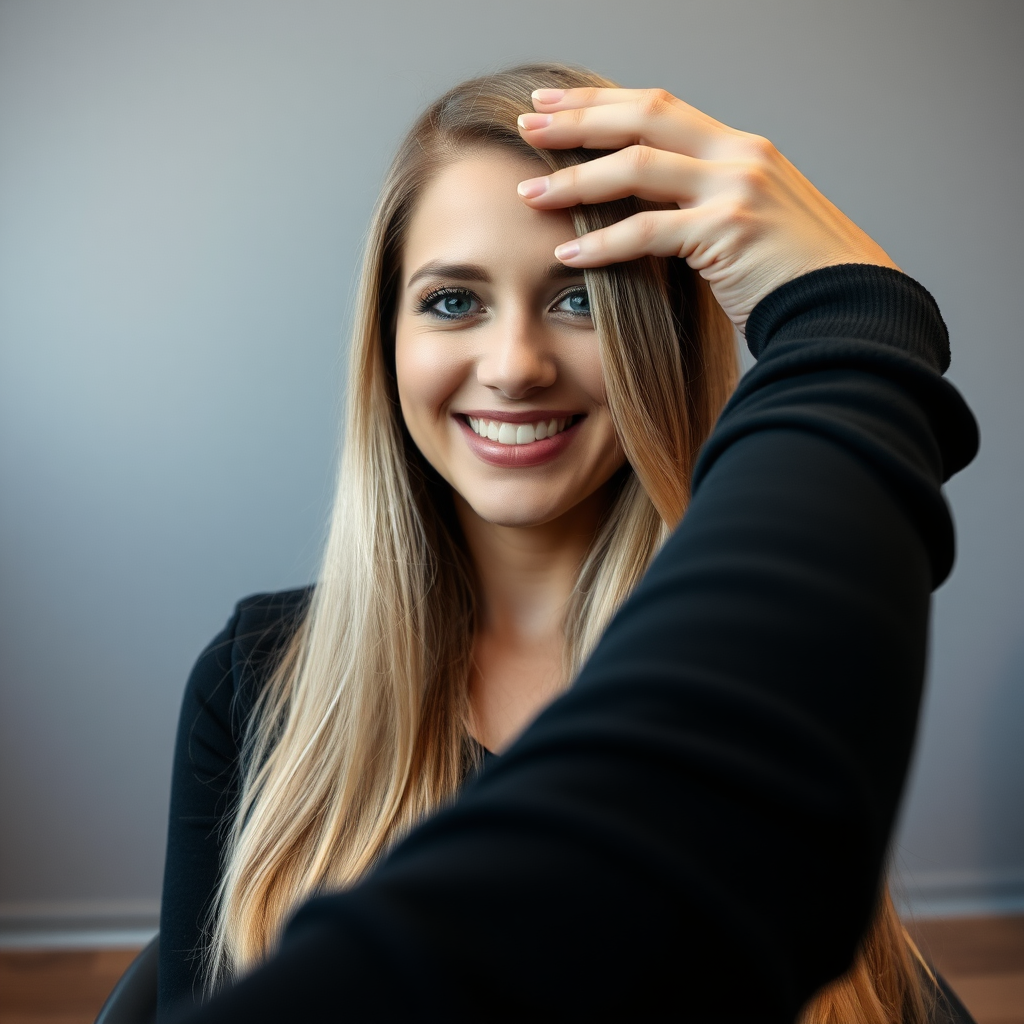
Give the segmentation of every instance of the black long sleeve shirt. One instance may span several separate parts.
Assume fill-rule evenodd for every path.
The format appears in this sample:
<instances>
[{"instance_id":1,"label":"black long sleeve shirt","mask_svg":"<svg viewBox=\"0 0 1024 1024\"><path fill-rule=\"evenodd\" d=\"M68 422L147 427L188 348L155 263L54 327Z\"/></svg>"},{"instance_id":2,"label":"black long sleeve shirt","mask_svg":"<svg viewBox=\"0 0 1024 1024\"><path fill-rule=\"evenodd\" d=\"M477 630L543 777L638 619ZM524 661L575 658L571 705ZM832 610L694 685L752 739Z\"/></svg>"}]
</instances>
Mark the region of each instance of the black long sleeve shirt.
<instances>
[{"instance_id":1,"label":"black long sleeve shirt","mask_svg":"<svg viewBox=\"0 0 1024 1024\"><path fill-rule=\"evenodd\" d=\"M949 362L946 331L931 296L912 279L885 268L851 265L820 270L784 285L762 301L748 320L747 341L759 364L745 376L700 456L687 516L613 621L576 682L445 810L420 826L355 889L311 901L293 918L277 956L186 1019L191 1022L586 1019L790 1022L816 989L848 967L872 910L915 732L924 668L931 591L951 571L953 527L939 487L977 451L977 426L956 390L941 378ZM192 948L218 872L216 831L236 785L237 736L264 660L301 610L303 592L245 603L196 668L186 696L176 760L162 923L162 1005L191 991L195 969L183 953Z\"/></svg>"}]
</instances>

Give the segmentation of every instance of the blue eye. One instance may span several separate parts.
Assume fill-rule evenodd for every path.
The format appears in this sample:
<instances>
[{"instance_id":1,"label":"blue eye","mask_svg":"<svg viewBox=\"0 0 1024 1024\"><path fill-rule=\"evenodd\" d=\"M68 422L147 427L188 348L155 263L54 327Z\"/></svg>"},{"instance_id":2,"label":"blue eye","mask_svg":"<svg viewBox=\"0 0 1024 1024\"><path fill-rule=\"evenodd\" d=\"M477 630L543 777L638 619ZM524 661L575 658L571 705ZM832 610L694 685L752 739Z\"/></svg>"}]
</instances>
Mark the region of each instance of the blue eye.
<instances>
[{"instance_id":1,"label":"blue eye","mask_svg":"<svg viewBox=\"0 0 1024 1024\"><path fill-rule=\"evenodd\" d=\"M452 294L444 297L434 304L434 309L439 307L439 311L447 315L456 316L464 315L470 312L472 308L472 300L468 295L460 294Z\"/></svg>"},{"instance_id":2,"label":"blue eye","mask_svg":"<svg viewBox=\"0 0 1024 1024\"><path fill-rule=\"evenodd\" d=\"M563 296L556 307L559 311L568 313L573 316L590 317L591 313L588 293L584 286L573 290Z\"/></svg>"},{"instance_id":3,"label":"blue eye","mask_svg":"<svg viewBox=\"0 0 1024 1024\"><path fill-rule=\"evenodd\" d=\"M446 288L434 291L423 298L418 307L418 313L429 313L441 319L461 319L479 311L479 303L472 293L463 289L450 289Z\"/></svg>"}]
</instances>

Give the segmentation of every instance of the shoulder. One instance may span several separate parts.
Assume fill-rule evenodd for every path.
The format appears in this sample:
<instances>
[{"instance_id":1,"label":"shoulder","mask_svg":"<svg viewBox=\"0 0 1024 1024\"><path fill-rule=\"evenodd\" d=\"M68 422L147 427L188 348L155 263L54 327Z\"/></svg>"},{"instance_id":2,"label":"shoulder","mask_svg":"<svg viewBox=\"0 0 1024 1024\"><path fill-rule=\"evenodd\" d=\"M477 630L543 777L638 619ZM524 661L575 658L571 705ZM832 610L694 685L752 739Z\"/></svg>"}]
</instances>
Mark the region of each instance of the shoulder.
<instances>
[{"instance_id":1,"label":"shoulder","mask_svg":"<svg viewBox=\"0 0 1024 1024\"><path fill-rule=\"evenodd\" d=\"M254 704L286 644L301 623L313 592L313 586L294 590L253 595L239 601L225 626L201 653L190 675L183 700L181 725L188 730L193 761L197 753L196 746L221 748L226 743L233 747L237 744Z\"/></svg>"},{"instance_id":2,"label":"shoulder","mask_svg":"<svg viewBox=\"0 0 1024 1024\"><path fill-rule=\"evenodd\" d=\"M238 602L228 626L231 630L232 651L235 658L241 657L246 661L273 656L284 642L290 638L303 618L314 590L313 586L291 590L251 595Z\"/></svg>"}]
</instances>

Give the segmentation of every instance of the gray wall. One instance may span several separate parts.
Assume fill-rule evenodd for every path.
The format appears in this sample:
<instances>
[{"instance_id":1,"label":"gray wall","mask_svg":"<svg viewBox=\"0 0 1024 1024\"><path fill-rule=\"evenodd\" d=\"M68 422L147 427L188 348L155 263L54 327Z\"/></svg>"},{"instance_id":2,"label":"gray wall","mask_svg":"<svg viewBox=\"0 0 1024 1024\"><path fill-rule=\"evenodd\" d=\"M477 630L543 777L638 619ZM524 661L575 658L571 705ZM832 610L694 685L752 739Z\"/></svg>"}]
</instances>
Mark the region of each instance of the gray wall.
<instances>
[{"instance_id":1,"label":"gray wall","mask_svg":"<svg viewBox=\"0 0 1024 1024\"><path fill-rule=\"evenodd\" d=\"M979 414L984 441L981 457L948 488L960 532L959 568L936 597L930 692L898 850L908 898L923 911L1007 908L1024 903L1024 549L1019 536L1024 493L1024 359L1018 313L1024 270L1021 209L1022 9L1019 4L796 0L462 3L189 2L170 4L24 1L0 5L0 929L148 926L159 890L172 740L180 693L191 663L243 594L305 583L314 573L333 467L344 330L362 233L388 154L416 110L454 81L513 60L548 57L584 62L630 85L660 84L730 124L765 134L938 298L954 337L953 379Z\"/></svg>"}]
</instances>

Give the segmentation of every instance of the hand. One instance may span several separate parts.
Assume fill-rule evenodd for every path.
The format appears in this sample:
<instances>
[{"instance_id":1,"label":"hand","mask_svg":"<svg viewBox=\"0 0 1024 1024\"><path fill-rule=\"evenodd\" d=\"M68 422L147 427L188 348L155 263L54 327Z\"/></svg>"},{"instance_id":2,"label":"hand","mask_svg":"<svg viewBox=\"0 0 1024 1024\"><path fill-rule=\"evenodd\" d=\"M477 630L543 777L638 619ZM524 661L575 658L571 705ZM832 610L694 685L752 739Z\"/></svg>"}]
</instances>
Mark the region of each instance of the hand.
<instances>
[{"instance_id":1,"label":"hand","mask_svg":"<svg viewBox=\"0 0 1024 1024\"><path fill-rule=\"evenodd\" d=\"M882 248L820 193L767 139L729 128L664 91L588 88L564 90L540 89L533 94L535 110L518 118L522 138L533 146L546 149L591 148L617 152L520 183L520 197L534 209L552 209L604 202L632 195L651 201L675 203L678 209L643 212L559 246L554 253L561 262L577 268L597 267L650 255L682 258L709 282L718 301L741 331L757 301L779 286L812 270L843 263L867 263L899 269Z\"/></svg>"}]
</instances>

